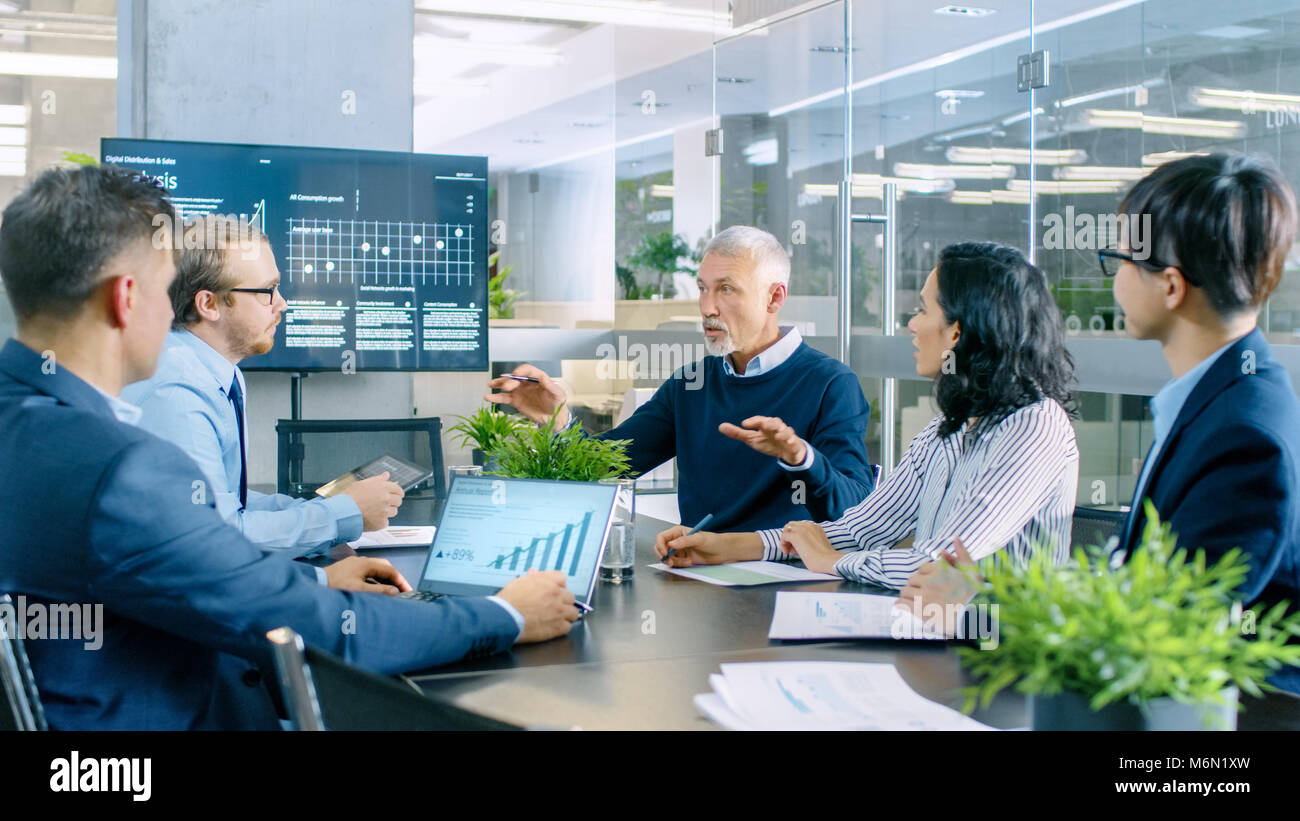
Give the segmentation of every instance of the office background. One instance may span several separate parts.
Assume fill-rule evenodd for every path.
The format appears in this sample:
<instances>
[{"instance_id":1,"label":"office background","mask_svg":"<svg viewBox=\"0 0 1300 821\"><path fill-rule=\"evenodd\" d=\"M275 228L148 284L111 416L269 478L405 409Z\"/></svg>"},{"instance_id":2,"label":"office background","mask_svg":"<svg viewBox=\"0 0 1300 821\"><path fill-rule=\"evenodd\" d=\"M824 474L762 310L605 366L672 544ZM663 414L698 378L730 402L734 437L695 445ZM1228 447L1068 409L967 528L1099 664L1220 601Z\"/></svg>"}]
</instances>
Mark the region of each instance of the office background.
<instances>
[{"instance_id":1,"label":"office background","mask_svg":"<svg viewBox=\"0 0 1300 821\"><path fill-rule=\"evenodd\" d=\"M12 198L31 175L71 151L96 156L102 135L489 155L493 238L519 297L511 318L492 321L491 356L496 362L534 361L563 374L590 429L611 425L629 387L654 387L667 374L614 367L601 356L643 345L665 364L698 348L690 277L635 264L638 248L669 231L695 250L716 227L751 223L774 233L792 252L791 298L782 315L828 354L846 350L873 410L867 445L874 461L890 462L932 415L928 382L915 379L905 321L941 247L958 240L991 239L1027 249L1046 273L1067 321L1080 382L1080 504L1127 504L1152 431L1145 401L1169 376L1157 346L1126 339L1094 254L1050 232L1052 222L1113 213L1127 183L1171 153L1228 149L1265 152L1300 186L1300 4L1267 0L990 0L957 8L936 0L821 2L670 0L651 13L634 2L591 3L561 11L548 2L397 0L326 4L304 0L31 0L0 4L0 204ZM306 418L450 416L478 407L487 373L344 374L314 374L303 385ZM267 485L275 480L274 419L289 417L289 376L249 374L250 481ZM1282 286L1262 312L1261 323L1278 357L1300 385L1300 255L1291 256ZM1018 91L1018 56L1047 51L1047 86ZM639 292L675 286L675 299L630 299L629 284ZM468 455L450 439L444 443L448 464L468 462ZM721 128L722 154L706 156L707 132ZM7 302L0 306L0 335L13 333ZM882 200L889 182L900 191L890 210ZM654 28L634 23L656 13Z\"/></svg>"}]
</instances>

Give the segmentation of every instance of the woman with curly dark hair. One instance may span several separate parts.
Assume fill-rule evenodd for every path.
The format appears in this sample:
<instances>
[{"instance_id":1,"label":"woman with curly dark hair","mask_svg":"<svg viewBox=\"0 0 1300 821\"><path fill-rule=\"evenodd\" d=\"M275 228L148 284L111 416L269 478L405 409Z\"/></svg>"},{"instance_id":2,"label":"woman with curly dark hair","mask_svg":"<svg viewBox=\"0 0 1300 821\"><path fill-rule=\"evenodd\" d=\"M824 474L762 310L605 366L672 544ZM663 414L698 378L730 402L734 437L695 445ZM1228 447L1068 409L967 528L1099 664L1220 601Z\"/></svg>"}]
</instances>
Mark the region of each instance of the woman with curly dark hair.
<instances>
[{"instance_id":1,"label":"woman with curly dark hair","mask_svg":"<svg viewBox=\"0 0 1300 821\"><path fill-rule=\"evenodd\" d=\"M846 579L900 589L916 569L960 541L976 560L1005 549L1018 561L1044 546L1061 562L1067 558L1078 477L1078 453L1071 424L1073 363L1064 346L1063 324L1044 277L1017 249L990 243L960 243L946 247L922 288L918 310L907 326L913 335L918 374L935 380L935 396L940 412L912 441L903 457L872 495L834 522L792 522L784 528L750 533L686 535L686 527L675 527L658 535L656 549L674 567L745 560L800 558L810 570L841 574Z\"/></svg>"}]
</instances>

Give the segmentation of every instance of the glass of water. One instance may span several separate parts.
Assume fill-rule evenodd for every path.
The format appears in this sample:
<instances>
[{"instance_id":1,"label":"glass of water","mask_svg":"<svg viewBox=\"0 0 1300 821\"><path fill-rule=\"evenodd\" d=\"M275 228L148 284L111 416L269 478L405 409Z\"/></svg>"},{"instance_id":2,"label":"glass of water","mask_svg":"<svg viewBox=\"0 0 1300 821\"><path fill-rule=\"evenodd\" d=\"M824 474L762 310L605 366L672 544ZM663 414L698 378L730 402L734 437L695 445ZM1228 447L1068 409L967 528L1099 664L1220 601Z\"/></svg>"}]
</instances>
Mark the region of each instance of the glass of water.
<instances>
[{"instance_id":1,"label":"glass of water","mask_svg":"<svg viewBox=\"0 0 1300 821\"><path fill-rule=\"evenodd\" d=\"M618 487L609 538L604 549L600 565L600 576L603 582L620 583L632 577L635 560L635 479L607 479L600 482Z\"/></svg>"},{"instance_id":2,"label":"glass of water","mask_svg":"<svg viewBox=\"0 0 1300 821\"><path fill-rule=\"evenodd\" d=\"M477 477L482 475L483 471L482 466L472 465L466 466L453 466L448 468L448 490L457 476L466 477Z\"/></svg>"}]
</instances>

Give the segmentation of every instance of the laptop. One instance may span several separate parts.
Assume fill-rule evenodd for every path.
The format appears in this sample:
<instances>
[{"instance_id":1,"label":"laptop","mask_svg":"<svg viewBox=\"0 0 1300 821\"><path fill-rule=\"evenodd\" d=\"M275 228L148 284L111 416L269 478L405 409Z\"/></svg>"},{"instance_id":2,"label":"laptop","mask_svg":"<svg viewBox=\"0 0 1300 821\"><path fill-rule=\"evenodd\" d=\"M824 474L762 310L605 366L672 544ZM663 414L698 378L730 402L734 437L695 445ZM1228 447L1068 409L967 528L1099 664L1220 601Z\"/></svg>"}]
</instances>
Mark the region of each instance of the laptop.
<instances>
[{"instance_id":1,"label":"laptop","mask_svg":"<svg viewBox=\"0 0 1300 821\"><path fill-rule=\"evenodd\" d=\"M401 596L429 600L445 595L478 596L495 594L510 581L532 569L562 571L566 577L566 585L577 601L589 609L601 558L610 531L618 486L574 481L455 476L450 489L416 590Z\"/></svg>"}]
</instances>

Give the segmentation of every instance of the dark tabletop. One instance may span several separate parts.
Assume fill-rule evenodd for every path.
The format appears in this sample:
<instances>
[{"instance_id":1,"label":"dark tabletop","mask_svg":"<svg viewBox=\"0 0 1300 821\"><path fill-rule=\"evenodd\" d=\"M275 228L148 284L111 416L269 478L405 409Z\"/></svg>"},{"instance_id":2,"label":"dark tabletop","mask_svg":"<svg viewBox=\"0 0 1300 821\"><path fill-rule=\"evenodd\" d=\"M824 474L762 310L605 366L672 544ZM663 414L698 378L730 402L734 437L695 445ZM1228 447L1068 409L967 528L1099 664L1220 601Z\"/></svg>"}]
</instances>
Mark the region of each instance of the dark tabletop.
<instances>
[{"instance_id":1,"label":"dark tabletop","mask_svg":"<svg viewBox=\"0 0 1300 821\"><path fill-rule=\"evenodd\" d=\"M658 559L653 552L654 537L667 524L638 516L637 531L638 562L632 580L618 585L598 582L592 601L593 609L568 636L540 644L520 646L506 654L449 665L409 676L424 692L473 710L525 726L596 729L717 729L694 708L693 695L710 691L707 677L723 663L767 661L844 661L890 663L920 695L959 709L964 702L959 690L971 682L960 669L954 643L875 640L804 642L773 641L766 638L778 590L887 593L879 588L840 581L724 588L646 568ZM1238 721L1240 729L1300 729L1300 698L1274 695L1263 701L1248 699ZM987 709L973 713L975 719L999 728L1023 727L1028 723L1024 697L1004 691ZM391 560L413 585L418 584L426 549L396 549L368 553Z\"/></svg>"}]
</instances>

